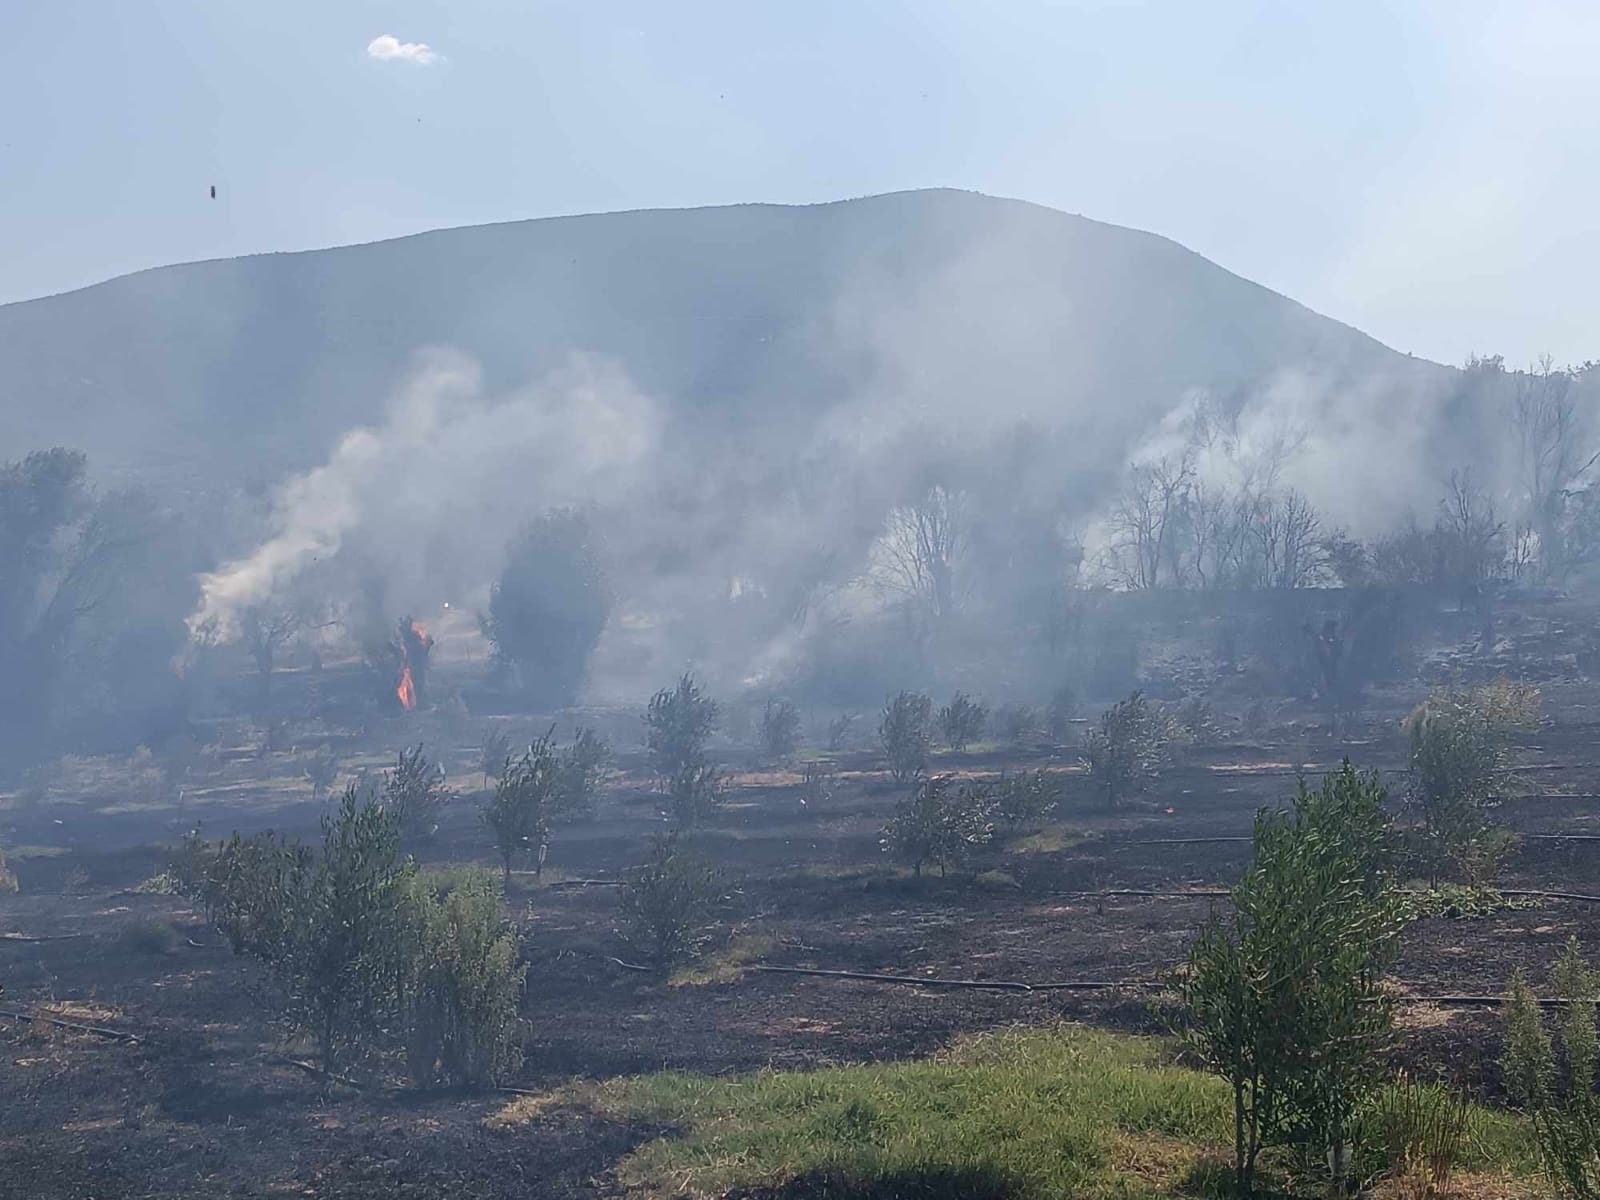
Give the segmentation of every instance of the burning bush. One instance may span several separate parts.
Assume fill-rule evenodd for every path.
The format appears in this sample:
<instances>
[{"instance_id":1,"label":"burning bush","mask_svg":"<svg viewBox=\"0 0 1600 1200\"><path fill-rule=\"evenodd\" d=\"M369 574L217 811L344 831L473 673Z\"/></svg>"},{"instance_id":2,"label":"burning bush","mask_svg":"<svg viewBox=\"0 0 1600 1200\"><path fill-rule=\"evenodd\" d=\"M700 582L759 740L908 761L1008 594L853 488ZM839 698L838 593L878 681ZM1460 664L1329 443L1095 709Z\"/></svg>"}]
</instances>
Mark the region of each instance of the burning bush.
<instances>
[{"instance_id":1,"label":"burning bush","mask_svg":"<svg viewBox=\"0 0 1600 1200\"><path fill-rule=\"evenodd\" d=\"M399 623L393 645L397 661L398 676L395 691L397 699L402 709L410 712L425 703L428 669L434 640L425 627L407 615Z\"/></svg>"},{"instance_id":2,"label":"burning bush","mask_svg":"<svg viewBox=\"0 0 1600 1200\"><path fill-rule=\"evenodd\" d=\"M491 591L488 612L481 619L484 634L493 645L496 659L529 702L541 707L563 707L575 701L588 669L588 661L606 624L612 602L584 514L576 510L566 509L549 512L524 528L508 547L506 566Z\"/></svg>"},{"instance_id":3,"label":"burning bush","mask_svg":"<svg viewBox=\"0 0 1600 1200\"><path fill-rule=\"evenodd\" d=\"M886 756L892 778L898 783L905 783L920 777L925 769L930 749L929 727L931 712L931 701L926 695L903 691L886 702L880 722L879 737Z\"/></svg>"}]
</instances>

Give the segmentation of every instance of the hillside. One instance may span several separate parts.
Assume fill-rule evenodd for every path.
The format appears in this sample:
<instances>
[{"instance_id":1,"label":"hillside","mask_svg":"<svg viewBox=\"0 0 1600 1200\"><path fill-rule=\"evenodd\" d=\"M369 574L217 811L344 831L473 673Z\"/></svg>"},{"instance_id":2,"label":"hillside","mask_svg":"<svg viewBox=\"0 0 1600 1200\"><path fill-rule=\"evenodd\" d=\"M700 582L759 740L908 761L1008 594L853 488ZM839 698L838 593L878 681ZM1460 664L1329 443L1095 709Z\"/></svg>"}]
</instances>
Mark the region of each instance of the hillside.
<instances>
[{"instance_id":1,"label":"hillside","mask_svg":"<svg viewBox=\"0 0 1600 1200\"><path fill-rule=\"evenodd\" d=\"M339 431L373 420L420 348L449 345L478 359L491 390L524 384L582 350L612 358L676 420L716 413L734 426L806 426L847 400L950 415L1002 405L1026 417L1111 410L1136 424L1165 412L1187 389L1244 390L1292 367L1341 386L1377 378L1445 374L1233 274L1165 239L1020 202L951 191L922 191L802 207L762 205L606 214L444 230L382 243L162 267L53 297L0 306L0 458L54 442L80 446L105 468L261 483L320 460Z\"/></svg>"}]
</instances>

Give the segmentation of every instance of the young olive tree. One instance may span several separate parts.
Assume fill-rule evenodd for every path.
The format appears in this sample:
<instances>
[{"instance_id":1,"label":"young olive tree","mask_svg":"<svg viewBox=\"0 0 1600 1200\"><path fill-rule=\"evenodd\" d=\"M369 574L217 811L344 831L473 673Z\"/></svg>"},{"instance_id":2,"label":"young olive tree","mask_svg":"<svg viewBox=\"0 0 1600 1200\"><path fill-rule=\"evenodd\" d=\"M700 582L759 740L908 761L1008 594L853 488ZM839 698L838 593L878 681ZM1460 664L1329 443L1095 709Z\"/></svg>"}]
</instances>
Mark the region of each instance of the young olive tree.
<instances>
[{"instance_id":1,"label":"young olive tree","mask_svg":"<svg viewBox=\"0 0 1600 1200\"><path fill-rule=\"evenodd\" d=\"M509 885L513 861L518 854L529 853L535 855L536 875L541 873L548 843L552 813L561 785L560 764L551 733L534 740L520 759L507 762L493 793L480 809L481 818L491 834L502 862L504 882Z\"/></svg>"},{"instance_id":2,"label":"young olive tree","mask_svg":"<svg viewBox=\"0 0 1600 1200\"><path fill-rule=\"evenodd\" d=\"M662 967L694 957L706 943L709 926L722 892L718 874L683 843L679 834L673 833L652 837L649 860L628 872L620 895L622 931L630 944Z\"/></svg>"},{"instance_id":3,"label":"young olive tree","mask_svg":"<svg viewBox=\"0 0 1600 1200\"><path fill-rule=\"evenodd\" d=\"M1140 791L1160 772L1166 758L1168 734L1164 720L1147 702L1140 691L1136 690L1103 713L1098 728L1091 730L1086 742L1083 759L1091 781L1105 796L1108 806L1116 807L1130 796Z\"/></svg>"},{"instance_id":4,"label":"young olive tree","mask_svg":"<svg viewBox=\"0 0 1600 1200\"><path fill-rule=\"evenodd\" d=\"M1003 773L993 786L996 815L1007 824L1009 830L1014 833L1024 824L1040 821L1054 809L1058 801L1057 790L1045 770L1015 774Z\"/></svg>"},{"instance_id":5,"label":"young olive tree","mask_svg":"<svg viewBox=\"0 0 1600 1200\"><path fill-rule=\"evenodd\" d=\"M719 769L707 759L705 747L720 720L719 705L705 695L691 674L685 673L674 688L660 690L650 701L645 717L648 751L660 788L667 795L669 812L680 829L693 829L717 810L722 802L723 782Z\"/></svg>"},{"instance_id":6,"label":"young olive tree","mask_svg":"<svg viewBox=\"0 0 1600 1200\"><path fill-rule=\"evenodd\" d=\"M891 776L896 783L905 783L919 778L926 768L931 742L929 727L932 707L930 698L923 694L902 691L886 702L879 725L879 738L887 759Z\"/></svg>"},{"instance_id":7,"label":"young olive tree","mask_svg":"<svg viewBox=\"0 0 1600 1200\"><path fill-rule=\"evenodd\" d=\"M1191 1043L1210 1066L1230 1083L1233 1092L1235 1181L1241 1195L1251 1191L1261 1148L1284 1143L1331 1150L1337 1179L1345 1161L1358 1107L1381 1075L1382 1055L1391 1027L1391 1010L1378 980L1394 958L1401 922L1383 788L1375 775L1361 775L1347 762L1314 792L1303 784L1290 812L1263 810L1256 818L1253 859L1232 894L1236 913L1229 921L1213 920L1193 946L1184 990Z\"/></svg>"},{"instance_id":8,"label":"young olive tree","mask_svg":"<svg viewBox=\"0 0 1600 1200\"><path fill-rule=\"evenodd\" d=\"M801 716L798 708L789 700L768 700L764 708L760 730L761 747L767 759L776 762L784 762L792 757L799 743Z\"/></svg>"},{"instance_id":9,"label":"young olive tree","mask_svg":"<svg viewBox=\"0 0 1600 1200\"><path fill-rule=\"evenodd\" d=\"M913 867L914 874L920 878L925 863L937 863L942 878L949 867L966 865L973 851L992 840L994 803L990 787L977 782L955 786L948 776L938 776L924 781L898 803L881 836L883 848Z\"/></svg>"},{"instance_id":10,"label":"young olive tree","mask_svg":"<svg viewBox=\"0 0 1600 1200\"><path fill-rule=\"evenodd\" d=\"M400 750L395 769L386 773L382 791L382 802L386 810L393 814L403 841L431 837L438 827L438 817L449 796L445 786L442 766L427 759L422 751L424 747L420 744L413 748Z\"/></svg>"},{"instance_id":11,"label":"young olive tree","mask_svg":"<svg viewBox=\"0 0 1600 1200\"><path fill-rule=\"evenodd\" d=\"M1492 813L1509 781L1510 738L1516 731L1537 725L1540 693L1533 687L1504 680L1482 687L1437 690L1406 719L1410 745L1410 802L1421 818L1425 848L1432 874L1450 870L1474 887L1488 882L1513 843L1511 835L1492 820Z\"/></svg>"},{"instance_id":12,"label":"young olive tree","mask_svg":"<svg viewBox=\"0 0 1600 1200\"><path fill-rule=\"evenodd\" d=\"M986 728L989 714L986 705L973 700L961 691L957 691L948 704L940 708L936 717L936 724L942 739L949 748L957 752L964 752L971 743L982 738Z\"/></svg>"}]
</instances>

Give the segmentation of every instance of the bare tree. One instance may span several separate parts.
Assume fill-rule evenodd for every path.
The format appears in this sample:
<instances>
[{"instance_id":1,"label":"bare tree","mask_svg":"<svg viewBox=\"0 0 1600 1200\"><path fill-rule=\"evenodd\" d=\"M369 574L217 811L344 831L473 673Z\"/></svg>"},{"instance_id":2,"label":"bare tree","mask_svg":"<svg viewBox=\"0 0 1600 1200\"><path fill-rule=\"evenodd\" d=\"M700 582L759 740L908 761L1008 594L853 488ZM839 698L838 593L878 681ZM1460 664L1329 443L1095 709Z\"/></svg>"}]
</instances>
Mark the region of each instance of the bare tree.
<instances>
[{"instance_id":1,"label":"bare tree","mask_svg":"<svg viewBox=\"0 0 1600 1200\"><path fill-rule=\"evenodd\" d=\"M259 693L264 698L268 693L278 650L291 641L300 628L300 619L293 610L276 608L263 604L247 606L241 613L239 618L241 639L257 667Z\"/></svg>"},{"instance_id":2,"label":"bare tree","mask_svg":"<svg viewBox=\"0 0 1600 1200\"><path fill-rule=\"evenodd\" d=\"M1181 583L1181 573L1175 556L1181 528L1185 525L1189 498L1195 479L1194 459L1188 452L1176 459L1166 457L1131 468L1129 484L1112 513L1111 523L1118 540L1112 550L1123 585L1135 589L1152 589L1166 582Z\"/></svg>"},{"instance_id":3,"label":"bare tree","mask_svg":"<svg viewBox=\"0 0 1600 1200\"><path fill-rule=\"evenodd\" d=\"M1548 355L1534 369L1517 375L1511 402L1511 420L1516 433L1523 489L1531 526L1538 539L1541 568L1546 575L1558 573L1566 567L1561 526L1567 501L1573 489L1600 457L1600 452L1589 451L1587 430L1577 404L1576 374L1571 370L1554 368Z\"/></svg>"},{"instance_id":4,"label":"bare tree","mask_svg":"<svg viewBox=\"0 0 1600 1200\"><path fill-rule=\"evenodd\" d=\"M968 546L966 498L961 492L937 483L913 503L891 508L880 547L878 576L886 586L907 596L937 622L951 616L958 608L957 567Z\"/></svg>"}]
</instances>

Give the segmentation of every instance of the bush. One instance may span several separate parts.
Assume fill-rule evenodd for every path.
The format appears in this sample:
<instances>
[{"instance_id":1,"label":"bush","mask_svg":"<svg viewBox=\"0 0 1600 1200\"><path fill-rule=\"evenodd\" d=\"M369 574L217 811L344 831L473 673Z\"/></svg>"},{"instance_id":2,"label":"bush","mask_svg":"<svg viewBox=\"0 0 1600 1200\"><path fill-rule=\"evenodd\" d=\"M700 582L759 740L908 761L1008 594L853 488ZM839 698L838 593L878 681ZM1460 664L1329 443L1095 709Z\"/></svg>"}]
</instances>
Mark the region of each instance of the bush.
<instances>
[{"instance_id":1,"label":"bush","mask_svg":"<svg viewBox=\"0 0 1600 1200\"><path fill-rule=\"evenodd\" d=\"M801 790L801 804L812 806L819 806L832 798L836 775L836 771L832 764L824 761L810 761L803 764Z\"/></svg>"},{"instance_id":2,"label":"bush","mask_svg":"<svg viewBox=\"0 0 1600 1200\"><path fill-rule=\"evenodd\" d=\"M503 772L510 757L511 739L508 731L490 728L486 730L479 748L479 765L483 780L483 785L486 790L491 779L498 779Z\"/></svg>"},{"instance_id":3,"label":"bush","mask_svg":"<svg viewBox=\"0 0 1600 1200\"><path fill-rule=\"evenodd\" d=\"M1508 1092L1529 1114L1542 1168L1558 1192L1575 1200L1589 1200L1600 1195L1600 1099L1595 1092L1597 1059L1596 1000L1600 977L1584 962L1573 939L1554 968L1551 979L1556 995L1568 1001L1558 1026L1559 1054L1547 1030L1538 1000L1521 971L1516 972L1502 1008L1506 1034L1502 1069Z\"/></svg>"},{"instance_id":4,"label":"bush","mask_svg":"<svg viewBox=\"0 0 1600 1200\"><path fill-rule=\"evenodd\" d=\"M1481 887L1490 880L1515 842L1490 816L1509 780L1510 737L1515 731L1532 727L1537 722L1539 697L1535 689L1503 680L1485 687L1437 690L1405 720L1410 742L1410 802L1421 817L1425 856L1433 878L1450 871L1472 886Z\"/></svg>"},{"instance_id":5,"label":"bush","mask_svg":"<svg viewBox=\"0 0 1600 1200\"><path fill-rule=\"evenodd\" d=\"M528 751L519 760L507 761L492 795L480 808L480 818L491 833L495 847L502 861L504 881L509 884L513 861L519 853L535 854L536 876L541 874L549 837L551 815L562 785L561 769L550 732L530 744Z\"/></svg>"},{"instance_id":6,"label":"bush","mask_svg":"<svg viewBox=\"0 0 1600 1200\"><path fill-rule=\"evenodd\" d=\"M598 794L600 781L611 758L610 744L592 729L580 726L575 732L573 742L559 754L557 796L554 816L564 820L571 820L589 813Z\"/></svg>"},{"instance_id":7,"label":"bush","mask_svg":"<svg viewBox=\"0 0 1600 1200\"><path fill-rule=\"evenodd\" d=\"M1377 1092L1363 1111L1359 1121L1361 1137L1397 1181L1396 1193L1400 1200L1435 1200L1448 1194L1455 1168L1466 1151L1472 1108L1464 1094L1440 1084L1423 1084L1404 1076Z\"/></svg>"},{"instance_id":8,"label":"bush","mask_svg":"<svg viewBox=\"0 0 1600 1200\"><path fill-rule=\"evenodd\" d=\"M1055 745L1063 745L1070 739L1072 731L1072 720L1076 716L1078 703L1076 692L1069 686L1063 685L1054 692L1046 711L1046 731Z\"/></svg>"},{"instance_id":9,"label":"bush","mask_svg":"<svg viewBox=\"0 0 1600 1200\"><path fill-rule=\"evenodd\" d=\"M1008 707L998 710L995 714L995 726L1000 736L1006 744L1014 748L1022 748L1038 727L1037 715L1032 708L1025 706Z\"/></svg>"},{"instance_id":10,"label":"bush","mask_svg":"<svg viewBox=\"0 0 1600 1200\"><path fill-rule=\"evenodd\" d=\"M725 793L725 780L716 766L702 760L693 760L681 766L676 773L665 781L668 813L679 830L694 830L721 808Z\"/></svg>"},{"instance_id":11,"label":"bush","mask_svg":"<svg viewBox=\"0 0 1600 1200\"><path fill-rule=\"evenodd\" d=\"M707 742L718 727L720 718L720 706L704 694L691 673L685 673L673 688L660 690L650 700L645 718L648 751L653 769L660 779L669 780L686 766L703 759Z\"/></svg>"},{"instance_id":12,"label":"bush","mask_svg":"<svg viewBox=\"0 0 1600 1200\"><path fill-rule=\"evenodd\" d=\"M319 802L326 797L338 778L339 766L338 757L331 748L325 747L306 756L302 770L304 775L311 787L312 799Z\"/></svg>"},{"instance_id":13,"label":"bush","mask_svg":"<svg viewBox=\"0 0 1600 1200\"><path fill-rule=\"evenodd\" d=\"M986 785L974 783L953 787L948 776L938 776L921 783L910 795L899 801L880 838L884 849L913 867L914 874L920 878L924 863L936 862L943 877L949 867L966 865L975 849L988 843L993 835L992 815L994 808L992 794Z\"/></svg>"},{"instance_id":14,"label":"bush","mask_svg":"<svg viewBox=\"0 0 1600 1200\"><path fill-rule=\"evenodd\" d=\"M932 705L930 699L923 694L901 691L885 704L879 727L879 738L887 758L891 776L896 783L905 783L919 778L925 769L930 751L929 725Z\"/></svg>"},{"instance_id":15,"label":"bush","mask_svg":"<svg viewBox=\"0 0 1600 1200\"><path fill-rule=\"evenodd\" d=\"M612 602L584 514L570 509L549 512L524 528L508 546L506 566L491 590L488 612L480 620L485 637L492 643L497 663L509 672L516 687L536 706L563 707L574 702L587 672L589 659L606 625Z\"/></svg>"},{"instance_id":16,"label":"bush","mask_svg":"<svg viewBox=\"0 0 1600 1200\"><path fill-rule=\"evenodd\" d=\"M762 751L768 759L776 762L787 761L793 754L798 745L801 722L801 716L797 707L789 700L768 700L764 709L760 732Z\"/></svg>"},{"instance_id":17,"label":"bush","mask_svg":"<svg viewBox=\"0 0 1600 1200\"><path fill-rule=\"evenodd\" d=\"M850 730L858 719L858 714L851 712L840 714L829 721L827 733L827 744L826 748L830 751L837 751L843 748L849 736Z\"/></svg>"},{"instance_id":18,"label":"bush","mask_svg":"<svg viewBox=\"0 0 1600 1200\"><path fill-rule=\"evenodd\" d=\"M708 939L707 929L720 896L719 875L686 847L677 833L652 837L649 861L627 872L621 891L621 918L624 935L635 950L662 967L696 957Z\"/></svg>"},{"instance_id":19,"label":"bush","mask_svg":"<svg viewBox=\"0 0 1600 1200\"><path fill-rule=\"evenodd\" d=\"M1109 806L1115 807L1129 796L1143 790L1165 763L1167 751L1167 730L1163 721L1138 690L1103 713L1098 728L1091 731L1086 742L1083 760L1094 785L1103 791Z\"/></svg>"},{"instance_id":20,"label":"bush","mask_svg":"<svg viewBox=\"0 0 1600 1200\"><path fill-rule=\"evenodd\" d=\"M400 751L395 768L386 774L382 794L382 803L385 809L394 815L400 835L404 840L431 837L438 827L438 816L449 794L443 783L443 767L429 761L423 754L423 748L420 744L413 749Z\"/></svg>"},{"instance_id":21,"label":"bush","mask_svg":"<svg viewBox=\"0 0 1600 1200\"><path fill-rule=\"evenodd\" d=\"M412 942L402 1012L408 1072L413 1083L421 1087L487 1085L515 1071L522 1063L519 1006L527 966L519 964L516 931L501 917L501 893L489 871L454 872L447 880L413 875L409 897Z\"/></svg>"},{"instance_id":22,"label":"bush","mask_svg":"<svg viewBox=\"0 0 1600 1200\"><path fill-rule=\"evenodd\" d=\"M936 723L942 739L949 748L958 752L964 752L970 744L982 738L987 727L988 709L980 702L974 701L958 690L947 705L941 707L937 714Z\"/></svg>"},{"instance_id":23,"label":"bush","mask_svg":"<svg viewBox=\"0 0 1600 1200\"><path fill-rule=\"evenodd\" d=\"M1373 1086L1391 1024L1390 1004L1377 981L1394 956L1401 920L1393 874L1384 792L1375 775L1362 777L1347 762L1314 793L1302 783L1292 811L1262 811L1256 818L1253 859L1233 893L1236 914L1230 922L1212 921L1191 950L1185 997L1191 1043L1209 1065L1231 1083L1235 1099L1235 1181L1241 1193L1249 1192L1262 1146L1286 1142L1315 1150L1349 1145L1356 1112Z\"/></svg>"},{"instance_id":24,"label":"bush","mask_svg":"<svg viewBox=\"0 0 1600 1200\"><path fill-rule=\"evenodd\" d=\"M1033 772L1014 775L1003 773L994 786L995 815L1005 821L1010 831L1015 833L1021 825L1039 821L1055 808L1057 801L1056 789L1046 772L1040 770Z\"/></svg>"}]
</instances>

